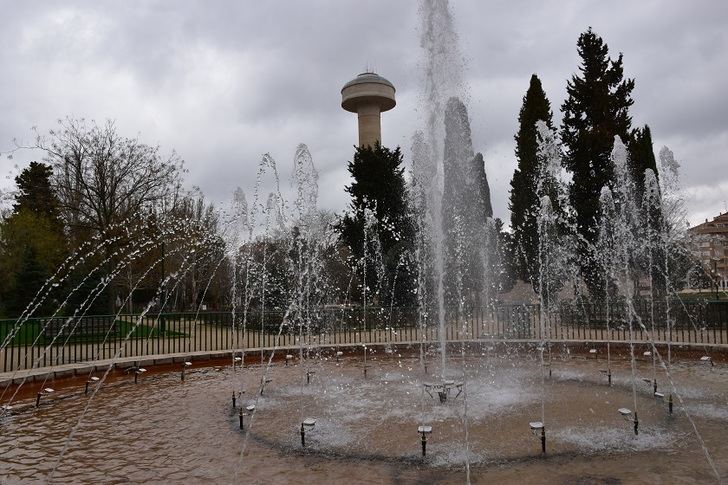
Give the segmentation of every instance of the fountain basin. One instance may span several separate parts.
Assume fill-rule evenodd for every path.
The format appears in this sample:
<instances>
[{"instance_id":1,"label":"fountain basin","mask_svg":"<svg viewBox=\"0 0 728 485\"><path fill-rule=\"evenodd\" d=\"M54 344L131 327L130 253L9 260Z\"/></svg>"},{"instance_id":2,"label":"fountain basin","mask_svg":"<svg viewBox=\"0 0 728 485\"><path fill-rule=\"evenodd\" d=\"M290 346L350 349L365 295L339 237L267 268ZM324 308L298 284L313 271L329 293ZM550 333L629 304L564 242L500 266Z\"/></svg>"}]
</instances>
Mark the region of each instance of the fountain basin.
<instances>
[{"instance_id":1,"label":"fountain basin","mask_svg":"<svg viewBox=\"0 0 728 485\"><path fill-rule=\"evenodd\" d=\"M182 386L175 373L150 374L138 385L105 386L97 395L55 477L81 483L127 474L128 482L161 481L185 483L191 478L229 482L236 472L261 479L278 474L313 481L344 479L343 468L359 478L391 476L461 482L464 458L462 416L464 400L422 400L423 376L417 356L376 354L369 359L370 375L365 381L354 358L336 363L322 359L309 360L307 364L319 377L308 386L300 387L306 366L286 367L280 361L267 371L273 380L262 397L255 396L255 418L245 431L238 431L236 414L229 409L229 389L234 381L249 392L259 384L263 369L257 365L241 370L197 368ZM599 476L627 481L643 476L645 459L664 471L663 479L711 477L687 422L677 411L675 420L668 417L664 404L644 388L637 392L641 431L636 438L614 414L615 404L632 402L629 361L613 361L614 387L606 386L594 360L554 358L552 379L546 381L544 425L549 428L549 451L541 459L523 422L541 410L539 357L538 353L471 355L466 360L469 445L473 478L485 480L537 480L545 470L568 481L594 475L594 462L599 461ZM14 480L43 478L85 402L81 397L55 401L34 412L23 412L4 418L3 427L6 438L0 448L11 464L7 476ZM721 441L728 427L728 415L703 410L724 406L728 377L721 365L712 369L691 363L675 363L672 375L715 461L725 470L728 458ZM412 427L428 422L428 460L420 458L419 437L413 437ZM303 421L302 416L315 418L315 432L307 434L306 451L300 449L297 433ZM88 451L117 457L101 464ZM120 450L140 446L133 457L125 458ZM458 359L452 362L451 373L461 372ZM431 375L439 373L436 361L429 362ZM173 417L168 411L170 402L178 403ZM566 459L570 467L552 467ZM245 442L246 451L241 462L238 456ZM103 439L113 433L115 440Z\"/></svg>"}]
</instances>

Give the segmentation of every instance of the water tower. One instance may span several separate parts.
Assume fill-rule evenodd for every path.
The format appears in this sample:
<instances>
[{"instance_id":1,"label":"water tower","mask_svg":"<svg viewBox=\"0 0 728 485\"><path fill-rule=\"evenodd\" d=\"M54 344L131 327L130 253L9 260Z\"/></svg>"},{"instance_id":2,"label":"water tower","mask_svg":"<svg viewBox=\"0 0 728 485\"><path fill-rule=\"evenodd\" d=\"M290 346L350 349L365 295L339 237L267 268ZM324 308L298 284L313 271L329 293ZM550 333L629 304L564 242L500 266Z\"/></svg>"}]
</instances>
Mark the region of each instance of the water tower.
<instances>
[{"instance_id":1,"label":"water tower","mask_svg":"<svg viewBox=\"0 0 728 485\"><path fill-rule=\"evenodd\" d=\"M359 146L374 146L375 142L381 142L381 112L390 110L396 105L395 96L395 89L392 83L375 73L371 72L364 72L344 85L341 91L342 97L341 107L347 111L358 113Z\"/></svg>"}]
</instances>

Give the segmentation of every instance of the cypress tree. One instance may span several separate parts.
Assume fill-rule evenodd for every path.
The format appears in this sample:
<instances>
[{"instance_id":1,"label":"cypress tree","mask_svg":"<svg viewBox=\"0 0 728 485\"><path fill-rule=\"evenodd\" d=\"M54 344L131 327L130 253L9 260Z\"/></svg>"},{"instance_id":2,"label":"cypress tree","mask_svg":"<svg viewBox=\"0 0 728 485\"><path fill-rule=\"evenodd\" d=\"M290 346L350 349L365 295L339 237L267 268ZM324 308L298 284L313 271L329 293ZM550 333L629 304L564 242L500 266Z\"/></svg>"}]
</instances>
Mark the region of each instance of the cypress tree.
<instances>
[{"instance_id":1,"label":"cypress tree","mask_svg":"<svg viewBox=\"0 0 728 485\"><path fill-rule=\"evenodd\" d=\"M485 242L492 240L495 244L497 233L489 230L488 224L493 214L483 156L473 150L467 107L458 98L452 97L447 102L444 121L445 126L444 157L443 163L444 181L442 204L442 215L444 235L444 270L443 281L446 306L457 307L462 299L468 306L481 306L486 293L485 280L493 281L493 275L487 274L488 269L484 263L485 259L496 257Z\"/></svg>"},{"instance_id":2,"label":"cypress tree","mask_svg":"<svg viewBox=\"0 0 728 485\"><path fill-rule=\"evenodd\" d=\"M570 192L570 201L576 213L577 228L584 241L589 244L595 244L598 233L599 197L602 187L612 185L614 169L610 156L615 136L620 136L625 143L630 139L631 118L628 111L633 102L631 95L634 85L634 79L623 79L622 53L615 61L608 56L608 45L590 28L578 38L577 47L578 53L581 58L580 73L573 75L567 86L568 97L561 107L563 114L561 137L565 150L565 166L573 173L573 181ZM598 294L600 284L596 261L592 253L583 244L580 256L582 273L593 294Z\"/></svg>"},{"instance_id":3,"label":"cypress tree","mask_svg":"<svg viewBox=\"0 0 728 485\"><path fill-rule=\"evenodd\" d=\"M637 194L642 194L644 189L645 170L652 169L656 176L658 173L656 159L654 154L650 128L647 124L643 127L634 129L632 132L627 145L629 156L629 166L634 181Z\"/></svg>"},{"instance_id":4,"label":"cypress tree","mask_svg":"<svg viewBox=\"0 0 728 485\"><path fill-rule=\"evenodd\" d=\"M635 237L647 237L651 242L649 249L653 263L651 278L653 290L661 292L666 289L666 282L659 262L664 261L665 255L664 248L659 243L664 221L660 205L659 186L653 187L659 191L648 198L645 185L646 171L650 169L657 182L658 173L656 159L654 154L650 129L648 125L634 129L627 145L629 160L628 167L634 182L636 206L640 208L642 222L641 234L635 234ZM648 262L643 259L641 268L645 274L649 274ZM651 200L652 204L646 207L644 201Z\"/></svg>"},{"instance_id":5,"label":"cypress tree","mask_svg":"<svg viewBox=\"0 0 728 485\"><path fill-rule=\"evenodd\" d=\"M511 211L511 225L513 236L511 242L514 260L512 264L516 277L523 281L529 281L536 284L538 280L538 224L537 219L539 199L536 189L539 166L537 155L538 145L536 122L540 120L545 122L548 127L553 129L552 113L549 100L542 88L541 82L537 75L533 73L519 113L519 129L515 136L516 146L515 152L517 163L511 182L511 186L509 207Z\"/></svg>"}]
</instances>

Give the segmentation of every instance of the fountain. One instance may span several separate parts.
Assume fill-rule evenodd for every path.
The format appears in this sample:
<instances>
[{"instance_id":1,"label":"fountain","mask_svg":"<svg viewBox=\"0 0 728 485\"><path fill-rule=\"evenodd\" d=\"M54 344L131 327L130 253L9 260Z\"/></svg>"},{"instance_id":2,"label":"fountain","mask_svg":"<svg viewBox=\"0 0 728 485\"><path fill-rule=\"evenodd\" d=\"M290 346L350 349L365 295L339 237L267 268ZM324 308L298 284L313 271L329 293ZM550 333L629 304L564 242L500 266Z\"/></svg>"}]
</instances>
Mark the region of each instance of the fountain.
<instances>
[{"instance_id":1,"label":"fountain","mask_svg":"<svg viewBox=\"0 0 728 485\"><path fill-rule=\"evenodd\" d=\"M612 157L619 183L601 190L599 236L593 245L579 239L571 216L558 139L542 122L539 126L538 230L539 256L538 308L519 307L501 315L495 297L492 211L485 204L484 161L472 146L462 62L447 1L425 0L421 3L424 64L423 127L413 138L413 216L418 230L411 263L416 266L417 309L406 315L383 297L395 292L381 286L384 260L373 210L363 210L363 256L354 262L343 305L337 296L348 285L328 281L325 266L342 258L329 244L336 234L318 210L318 175L307 147L301 144L294 154L290 201L282 195L276 160L266 154L261 161L250 205L240 190L225 222L223 255L210 249L221 242L207 239L188 244L180 233L182 265L164 278L154 298L116 343L103 336L90 369L83 368L84 393L54 376L40 364L62 332L22 372L17 368L2 392L0 453L8 457L6 475L12 480L54 479L89 483L107 478L137 481L227 481L243 475L261 479L275 475L282 481L361 480L392 474L398 480L487 481L541 481L546 471L553 480L633 480L642 476L645 462L654 463L654 476L664 480L720 480L728 466L728 455L722 445L726 427L725 393L728 372L702 342L675 341L677 301L666 287L662 313L655 280L673 269L666 261L664 246L675 236L666 227L645 223L671 194L652 173L645 173L646 195L637 198L621 140L615 140ZM172 322L160 316L180 278L192 267L191 254L229 272L231 311L223 331L228 340L224 347L193 353L190 335L176 336L184 344L175 351L153 354L153 334ZM590 317L590 303L579 291L576 255L581 244L597 259L604 284L599 317ZM348 108L367 116L393 106L394 87L368 74L365 80L386 86L386 105L349 101ZM145 354L133 356L129 341L153 307L159 310L144 340ZM159 244L141 241L123 249L124 259L112 270L117 273ZM649 312L638 312L639 288L637 261L647 261ZM71 330L60 351L61 356L89 306L86 301L62 326ZM176 420L167 420L167 405L183 398ZM34 300L12 330L16 334L33 314ZM198 308L185 331L205 326ZM634 436L616 424L614 409L632 426ZM589 326L567 321L575 313L600 324ZM109 281L103 281L87 297L91 303ZM126 446L141 451L130 458L118 455ZM111 359L101 360L100 350L111 345ZM420 438L421 451L413 441L414 425ZM541 441L540 453L533 449L533 435ZM133 374L135 387L124 381L125 374ZM571 284L575 298L562 297ZM687 344L699 346L699 360ZM98 455L115 457L99 465ZM66 274L61 269L48 286ZM99 250L90 246L80 258ZM398 228L384 227L396 238ZM351 304L359 291L361 305ZM47 298L47 287L36 298Z\"/></svg>"}]
</instances>

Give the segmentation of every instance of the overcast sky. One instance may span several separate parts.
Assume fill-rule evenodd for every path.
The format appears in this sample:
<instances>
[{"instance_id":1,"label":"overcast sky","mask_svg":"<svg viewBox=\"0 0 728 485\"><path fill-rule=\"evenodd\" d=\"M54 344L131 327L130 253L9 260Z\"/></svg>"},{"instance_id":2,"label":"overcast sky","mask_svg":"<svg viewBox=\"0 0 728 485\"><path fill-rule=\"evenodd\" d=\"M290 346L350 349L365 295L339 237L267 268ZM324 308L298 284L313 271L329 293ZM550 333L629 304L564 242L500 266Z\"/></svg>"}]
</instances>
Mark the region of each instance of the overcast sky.
<instances>
[{"instance_id":1,"label":"overcast sky","mask_svg":"<svg viewBox=\"0 0 728 485\"><path fill-rule=\"evenodd\" d=\"M33 125L43 132L54 127L56 119L68 116L116 120L120 133L178 152L187 162L189 186L198 185L212 201L227 201L237 185L249 191L255 180L255 168L263 153L269 152L278 162L286 180L298 142L308 144L320 174L320 204L338 212L346 206L347 163L357 139L355 115L340 109L340 88L368 65L395 84L398 107L382 115L383 143L388 146L401 145L408 157L412 133L421 125L416 103L421 83L417 4L414 0L146 1L33 2L0 0L0 152L11 147L13 138L29 140ZM671 148L680 162L692 223L725 211L728 191L728 1L518 1L451 0L453 12L467 66L474 145L485 157L496 216L508 221L508 186L515 164L513 152L518 111L532 72L540 76L558 122L567 80L577 69L576 39L590 25L607 42L613 55L624 52L625 75L636 79L632 112L634 123L651 125L656 153L664 144ZM0 174L13 174L13 164L21 165L39 155L27 154L0 160Z\"/></svg>"}]
</instances>

